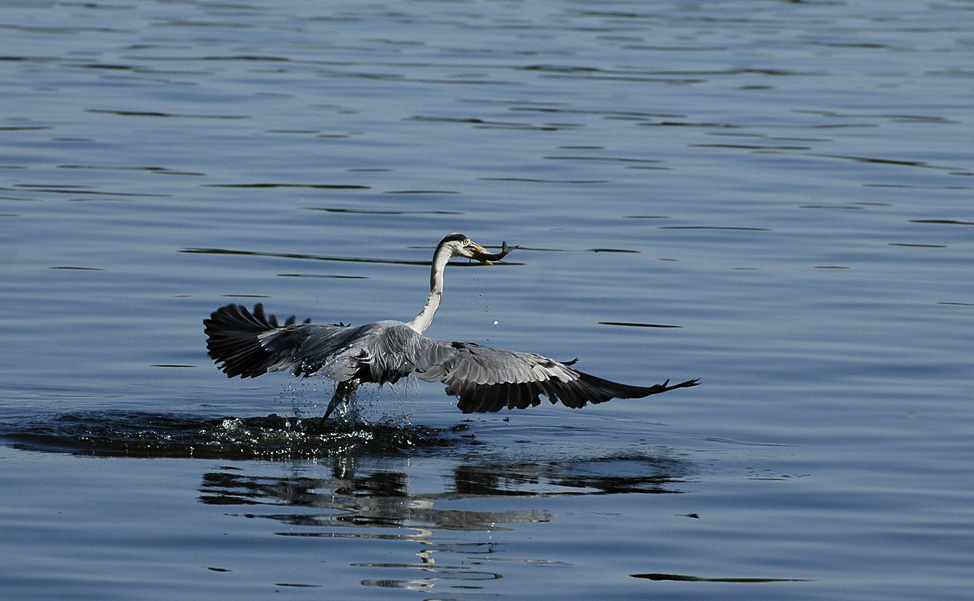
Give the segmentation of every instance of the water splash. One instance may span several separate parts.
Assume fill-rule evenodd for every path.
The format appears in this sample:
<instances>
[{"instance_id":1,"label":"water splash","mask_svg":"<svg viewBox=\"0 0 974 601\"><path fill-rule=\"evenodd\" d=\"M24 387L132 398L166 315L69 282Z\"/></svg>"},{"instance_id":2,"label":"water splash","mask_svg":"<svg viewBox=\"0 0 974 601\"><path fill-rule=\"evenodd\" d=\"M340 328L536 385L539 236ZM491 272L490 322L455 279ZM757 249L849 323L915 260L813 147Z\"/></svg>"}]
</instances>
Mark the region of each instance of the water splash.
<instances>
[{"instance_id":1,"label":"water splash","mask_svg":"<svg viewBox=\"0 0 974 601\"><path fill-rule=\"evenodd\" d=\"M409 449L447 446L461 443L463 439L455 433L464 426L444 430L406 424L399 420L385 420L373 423L365 422L352 415L347 419L333 420L323 424L317 418L285 417L275 414L259 417L205 417L193 415L161 414L134 412L84 412L63 414L15 423L0 424L0 436L15 447L30 450L100 456L177 457L284 460L353 454L376 455L396 454Z\"/></svg>"}]
</instances>

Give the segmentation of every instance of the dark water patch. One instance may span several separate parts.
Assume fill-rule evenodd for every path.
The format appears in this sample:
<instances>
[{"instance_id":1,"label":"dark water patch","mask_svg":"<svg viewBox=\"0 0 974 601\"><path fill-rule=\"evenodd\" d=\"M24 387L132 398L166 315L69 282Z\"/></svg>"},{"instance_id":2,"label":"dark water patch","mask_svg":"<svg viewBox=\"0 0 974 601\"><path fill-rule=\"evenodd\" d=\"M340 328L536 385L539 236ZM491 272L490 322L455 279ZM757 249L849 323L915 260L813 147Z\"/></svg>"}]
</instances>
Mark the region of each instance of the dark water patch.
<instances>
[{"instance_id":1,"label":"dark water patch","mask_svg":"<svg viewBox=\"0 0 974 601\"><path fill-rule=\"evenodd\" d=\"M830 143L834 141L830 138L820 137L792 136L782 135L772 135L764 133L725 132L713 132L711 135L715 137L726 137L763 140L780 142L805 143Z\"/></svg>"},{"instance_id":2,"label":"dark water patch","mask_svg":"<svg viewBox=\"0 0 974 601\"><path fill-rule=\"evenodd\" d=\"M409 195L457 195L461 193L457 191L428 189L408 189L406 190L392 190L384 192L386 194Z\"/></svg>"},{"instance_id":3,"label":"dark water patch","mask_svg":"<svg viewBox=\"0 0 974 601\"><path fill-rule=\"evenodd\" d=\"M332 274L312 274L290 273L281 273L276 275L277 277L300 278L334 279L368 279L367 276Z\"/></svg>"},{"instance_id":4,"label":"dark water patch","mask_svg":"<svg viewBox=\"0 0 974 601\"><path fill-rule=\"evenodd\" d=\"M18 184L15 188L22 189L26 189L32 192L41 192L51 194L65 194L76 195L84 197L95 197L99 200L106 198L130 197L147 198L167 198L169 195L159 194L135 193L109 192L100 190L96 190L83 186L51 184ZM84 200L89 198L79 198L73 200Z\"/></svg>"},{"instance_id":5,"label":"dark water patch","mask_svg":"<svg viewBox=\"0 0 974 601\"><path fill-rule=\"evenodd\" d=\"M566 65L542 64L537 64L533 65L524 65L518 69L529 71L539 71L553 73L594 73L601 72L602 69L593 67Z\"/></svg>"},{"instance_id":6,"label":"dark water patch","mask_svg":"<svg viewBox=\"0 0 974 601\"><path fill-rule=\"evenodd\" d=\"M517 67L521 70L539 73L539 77L548 78L583 79L605 82L657 83L687 85L705 83L707 79L693 76L695 72L682 72L636 69L605 69L596 67L565 65L542 64Z\"/></svg>"},{"instance_id":7,"label":"dark water patch","mask_svg":"<svg viewBox=\"0 0 974 601\"><path fill-rule=\"evenodd\" d=\"M409 449L449 446L466 440L457 434L463 427L445 430L388 422L351 424L335 420L321 425L320 420L278 416L207 418L191 415L126 412L113 413L87 412L65 414L0 425L0 437L16 448L27 450L90 456L158 458L162 457L287 460L357 455L394 455Z\"/></svg>"},{"instance_id":8,"label":"dark water patch","mask_svg":"<svg viewBox=\"0 0 974 601\"><path fill-rule=\"evenodd\" d=\"M512 121L508 121L488 120L480 118L457 118L422 115L415 115L407 119L407 121L432 122L467 124L480 129L500 129L546 131L552 131L570 128L574 129L582 126L575 124L545 124L541 125L532 123L527 123Z\"/></svg>"},{"instance_id":9,"label":"dark water patch","mask_svg":"<svg viewBox=\"0 0 974 601\"><path fill-rule=\"evenodd\" d=\"M109 166L76 164L57 165L57 169L86 170L134 171L170 175L195 176L206 176L207 174L202 172L186 171L164 167L148 166ZM70 141L88 141L86 140L76 140Z\"/></svg>"},{"instance_id":10,"label":"dark water patch","mask_svg":"<svg viewBox=\"0 0 974 601\"><path fill-rule=\"evenodd\" d=\"M948 125L957 124L958 122L947 118L929 115L921 115L902 113L858 113L854 114L846 113L840 113L832 111L794 109L793 112L798 113L813 114L829 118L842 119L875 119L889 121L895 123L911 123Z\"/></svg>"},{"instance_id":11,"label":"dark water patch","mask_svg":"<svg viewBox=\"0 0 974 601\"><path fill-rule=\"evenodd\" d=\"M683 327L678 325L664 324L643 323L635 322L605 321L600 321L599 324L602 325L626 327L653 328L680 328Z\"/></svg>"},{"instance_id":12,"label":"dark water patch","mask_svg":"<svg viewBox=\"0 0 974 601\"><path fill-rule=\"evenodd\" d=\"M609 182L609 180L559 180L539 178L504 177L481 177L480 181L495 181L506 182L529 183L560 184L604 184Z\"/></svg>"},{"instance_id":13,"label":"dark water patch","mask_svg":"<svg viewBox=\"0 0 974 601\"><path fill-rule=\"evenodd\" d=\"M131 33L131 31L104 27L59 26L25 25L15 24L17 25L5 25L4 28L12 31L29 33L61 35L69 35L93 33L106 33L110 34ZM40 4L45 8L50 8L50 5Z\"/></svg>"},{"instance_id":14,"label":"dark water patch","mask_svg":"<svg viewBox=\"0 0 974 601\"><path fill-rule=\"evenodd\" d=\"M899 190L970 190L972 186L966 185L946 185L942 184L934 185L925 185L898 183L883 183L863 183L861 187L868 188L883 188ZM974 173L953 171L948 173L953 176L963 176L968 177L974 175Z\"/></svg>"},{"instance_id":15,"label":"dark water patch","mask_svg":"<svg viewBox=\"0 0 974 601\"><path fill-rule=\"evenodd\" d=\"M55 270L83 271L104 271L104 269L100 268L80 266L53 266L48 269Z\"/></svg>"},{"instance_id":16,"label":"dark water patch","mask_svg":"<svg viewBox=\"0 0 974 601\"><path fill-rule=\"evenodd\" d=\"M227 56L203 56L194 60L205 61L217 61L215 62L232 61L259 62L293 62L288 57L250 55L229 55Z\"/></svg>"},{"instance_id":17,"label":"dark water patch","mask_svg":"<svg viewBox=\"0 0 974 601\"><path fill-rule=\"evenodd\" d=\"M712 143L704 144L688 144L689 147L703 148L726 149L751 150L770 151L806 151L812 148L807 146L783 145L761 144L743 144L721 143Z\"/></svg>"},{"instance_id":18,"label":"dark water patch","mask_svg":"<svg viewBox=\"0 0 974 601\"><path fill-rule=\"evenodd\" d=\"M634 254L638 254L641 252L637 250L625 249L603 248L591 248L585 252L602 253L611 253Z\"/></svg>"},{"instance_id":19,"label":"dark water patch","mask_svg":"<svg viewBox=\"0 0 974 601\"><path fill-rule=\"evenodd\" d=\"M329 207L305 207L305 210L321 211L331 213L362 215L401 216L402 215L440 215L457 216L465 214L459 211L445 210L429 210L425 211L405 210L378 210L356 209ZM429 194L435 192L425 192ZM398 192L402 194L407 192Z\"/></svg>"},{"instance_id":20,"label":"dark water patch","mask_svg":"<svg viewBox=\"0 0 974 601\"><path fill-rule=\"evenodd\" d=\"M228 298L236 298L259 299L268 299L273 297L271 295L257 294L225 294L221 296Z\"/></svg>"},{"instance_id":21,"label":"dark water patch","mask_svg":"<svg viewBox=\"0 0 974 601\"><path fill-rule=\"evenodd\" d=\"M294 188L305 189L328 190L361 190L370 189L371 186L350 184L307 184L291 183L269 182L262 182L260 183L232 184L207 184L206 187L221 188L267 189L278 188Z\"/></svg>"},{"instance_id":22,"label":"dark water patch","mask_svg":"<svg viewBox=\"0 0 974 601\"><path fill-rule=\"evenodd\" d=\"M572 114L600 116L607 119L641 121L660 119L670 119L683 118L686 116L679 114L646 112L632 111L619 111L604 109L600 110L586 109L578 109L566 107L519 106L508 109L512 111L549 113L558 114ZM564 145L558 147L562 149L591 150L603 150L605 146L585 145Z\"/></svg>"},{"instance_id":23,"label":"dark water patch","mask_svg":"<svg viewBox=\"0 0 974 601\"><path fill-rule=\"evenodd\" d=\"M650 573L644 574L632 574L632 578L640 578L655 581L694 582L727 583L764 583L787 582L811 582L807 579L785 578L740 577L702 577L680 574Z\"/></svg>"},{"instance_id":24,"label":"dark water patch","mask_svg":"<svg viewBox=\"0 0 974 601\"><path fill-rule=\"evenodd\" d=\"M908 221L911 223L927 224L946 225L974 225L974 222L948 219L917 219Z\"/></svg>"},{"instance_id":25,"label":"dark water patch","mask_svg":"<svg viewBox=\"0 0 974 601\"><path fill-rule=\"evenodd\" d=\"M772 231L770 228L743 226L691 226L661 226L660 229L673 230L711 230L734 231L755 231L757 232Z\"/></svg>"},{"instance_id":26,"label":"dark water patch","mask_svg":"<svg viewBox=\"0 0 974 601\"><path fill-rule=\"evenodd\" d=\"M101 63L88 63L84 64L78 64L77 67L88 69L94 69L124 71L137 71L138 69L131 65Z\"/></svg>"},{"instance_id":27,"label":"dark water patch","mask_svg":"<svg viewBox=\"0 0 974 601\"><path fill-rule=\"evenodd\" d=\"M133 117L179 118L182 119L206 119L229 120L239 120L250 119L251 116L241 115L201 114L196 114L188 113L182 114L153 111L135 111L121 110L99 109L86 109L86 112L101 114L109 114L118 116Z\"/></svg>"},{"instance_id":28,"label":"dark water patch","mask_svg":"<svg viewBox=\"0 0 974 601\"><path fill-rule=\"evenodd\" d=\"M861 210L864 208L861 206L847 205L836 205L819 204L815 205L800 205L799 208L802 209L833 210Z\"/></svg>"},{"instance_id":29,"label":"dark water patch","mask_svg":"<svg viewBox=\"0 0 974 601\"><path fill-rule=\"evenodd\" d=\"M55 129L51 126L4 126L0 127L0 131L41 131Z\"/></svg>"},{"instance_id":30,"label":"dark water patch","mask_svg":"<svg viewBox=\"0 0 974 601\"><path fill-rule=\"evenodd\" d=\"M581 155L565 155L563 156L555 155L542 156L543 159L554 160L604 162L643 164L658 164L663 162L662 160L652 159L646 159L627 157L605 157Z\"/></svg>"},{"instance_id":31,"label":"dark water patch","mask_svg":"<svg viewBox=\"0 0 974 601\"><path fill-rule=\"evenodd\" d=\"M944 170L952 170L956 167L931 164L925 161L910 160L863 156L849 155L809 153L809 156L822 158L843 160L871 164L907 167L914 167L927 169Z\"/></svg>"},{"instance_id":32,"label":"dark water patch","mask_svg":"<svg viewBox=\"0 0 974 601\"><path fill-rule=\"evenodd\" d=\"M627 165L623 168L633 170L640 170L663 171L670 171L672 168L658 165L652 165L645 164L641 165Z\"/></svg>"},{"instance_id":33,"label":"dark water patch","mask_svg":"<svg viewBox=\"0 0 974 601\"><path fill-rule=\"evenodd\" d=\"M702 121L674 120L670 119L657 122L642 122L638 123L639 126L680 127L714 129L725 129L729 130L742 128L743 126L730 123L707 121Z\"/></svg>"},{"instance_id":34,"label":"dark water patch","mask_svg":"<svg viewBox=\"0 0 974 601\"><path fill-rule=\"evenodd\" d=\"M914 248L947 248L947 245L933 244L909 243L888 243L889 246L901 247Z\"/></svg>"}]
</instances>

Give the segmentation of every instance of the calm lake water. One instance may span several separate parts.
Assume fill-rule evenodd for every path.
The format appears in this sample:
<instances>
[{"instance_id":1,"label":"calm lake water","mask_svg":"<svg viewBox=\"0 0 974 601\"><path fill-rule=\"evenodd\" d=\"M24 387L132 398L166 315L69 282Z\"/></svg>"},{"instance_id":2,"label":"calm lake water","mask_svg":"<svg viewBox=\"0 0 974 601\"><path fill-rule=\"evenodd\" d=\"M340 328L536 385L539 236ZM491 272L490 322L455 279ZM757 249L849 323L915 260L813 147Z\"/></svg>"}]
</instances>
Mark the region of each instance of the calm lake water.
<instances>
[{"instance_id":1,"label":"calm lake water","mask_svg":"<svg viewBox=\"0 0 974 601\"><path fill-rule=\"evenodd\" d=\"M0 7L0 218L0 595L5 599L585 599L969 599L974 573L974 126L974 4L966 1L742 2L175 2L9 2ZM701 377L700 387L576 410L547 405L521 412L463 416L438 385L421 383L359 392L359 421L321 437L307 437L298 426L321 413L335 386L276 374L246 381L226 379L206 356L201 320L222 304L263 302L271 313L350 323L412 318L425 301L432 246L453 230L494 248L504 240L521 248L493 268L458 261L448 269L445 302L428 334L572 359L585 371L636 385Z\"/></svg>"}]
</instances>

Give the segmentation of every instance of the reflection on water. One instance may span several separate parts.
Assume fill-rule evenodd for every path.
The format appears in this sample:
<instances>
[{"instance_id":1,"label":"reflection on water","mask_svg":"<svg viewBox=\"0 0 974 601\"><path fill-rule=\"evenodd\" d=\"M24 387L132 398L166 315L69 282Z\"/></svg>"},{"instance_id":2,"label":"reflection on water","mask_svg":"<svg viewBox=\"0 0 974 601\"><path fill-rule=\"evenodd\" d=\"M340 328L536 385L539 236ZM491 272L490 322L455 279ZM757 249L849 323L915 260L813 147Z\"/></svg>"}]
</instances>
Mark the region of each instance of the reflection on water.
<instances>
[{"instance_id":1,"label":"reflection on water","mask_svg":"<svg viewBox=\"0 0 974 601\"><path fill-rule=\"evenodd\" d=\"M362 473L350 469L344 460L336 460L331 478L269 476L243 473L239 467L222 467L220 471L204 473L200 499L205 503L216 505L279 505L291 508L314 508L313 512L262 513L259 517L276 520L295 528L278 534L286 536L364 538L406 540L427 539L432 530L493 531L503 529L499 524L538 523L551 521L553 515L541 510L522 510L500 511L443 509L436 506L438 501L481 497L454 491L447 482L442 492L417 494L409 492L407 474L378 470ZM396 528L391 531L374 529Z\"/></svg>"},{"instance_id":2,"label":"reflection on water","mask_svg":"<svg viewBox=\"0 0 974 601\"><path fill-rule=\"evenodd\" d=\"M616 456L527 461L494 458L481 462L478 455L448 463L434 489L425 492L412 489L410 473L389 470L389 462L379 462L377 467L362 468L354 456L332 456L329 475L248 473L247 465L234 464L203 474L199 500L209 505L253 507L240 517L275 521L287 527L274 533L286 537L396 541L417 544L416 561L357 562L350 565L371 570L400 570L403 577L363 578L363 586L431 591L441 580L451 582L450 587L477 588L477 581L503 578L503 571L497 562L554 565L562 562L541 558L511 557L503 542L492 540L459 541L443 532L495 533L514 530L515 525L553 523L558 517L553 511L538 507L494 509L491 499L519 497L530 498L617 493L654 493L679 492L675 487L689 467L679 460L639 453ZM256 506L281 508L265 513Z\"/></svg>"},{"instance_id":3,"label":"reflection on water","mask_svg":"<svg viewBox=\"0 0 974 601\"><path fill-rule=\"evenodd\" d=\"M682 461L638 453L612 456L536 461L487 460L482 462L465 458L452 467L441 492L419 495L409 489L408 474L386 470L373 470L362 473L353 456L337 455L331 458L331 478L246 476L236 467L204 475L203 501L213 504L264 504L354 510L352 518L338 518L342 522L375 523L402 526L419 521L431 527L466 530L483 528L485 523L511 522L494 518L481 520L481 512L464 512L459 516L446 516L431 510L436 500L497 497L549 497L553 496L634 493L652 494L680 492L674 487L685 475L688 467ZM398 499L392 504L376 503L375 499Z\"/></svg>"}]
</instances>

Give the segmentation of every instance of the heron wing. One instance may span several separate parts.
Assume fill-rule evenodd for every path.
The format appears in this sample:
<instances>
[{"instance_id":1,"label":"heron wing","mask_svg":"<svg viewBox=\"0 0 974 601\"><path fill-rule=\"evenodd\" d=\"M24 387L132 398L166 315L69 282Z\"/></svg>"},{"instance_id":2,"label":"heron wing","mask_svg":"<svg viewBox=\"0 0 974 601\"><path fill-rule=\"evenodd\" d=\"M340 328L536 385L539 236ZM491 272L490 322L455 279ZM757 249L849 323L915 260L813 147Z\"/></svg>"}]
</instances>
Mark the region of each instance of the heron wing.
<instances>
[{"instance_id":1,"label":"heron wing","mask_svg":"<svg viewBox=\"0 0 974 601\"><path fill-rule=\"evenodd\" d=\"M208 353L228 376L255 377L272 371L291 371L297 375L308 375L318 372L327 364L337 373L342 372L342 366L334 363L335 354L347 344L352 328L339 325L311 324L309 319L300 323L292 316L282 323L273 315L266 315L261 304L257 304L252 312L242 305L232 304L220 308L204 321Z\"/></svg>"},{"instance_id":2,"label":"heron wing","mask_svg":"<svg viewBox=\"0 0 974 601\"><path fill-rule=\"evenodd\" d=\"M633 386L606 380L577 370L570 366L575 362L560 362L534 353L516 352L463 342L449 342L420 337L414 341L411 360L415 367L415 376L428 381L440 381L446 385L446 394L458 396L458 408L465 413L478 412L494 412L503 408L522 409L540 404L540 396L545 396L553 403L560 402L569 408L580 408L589 403L600 403L615 398L640 398L678 388L696 385L696 379L670 386L668 382L647 387Z\"/></svg>"},{"instance_id":3,"label":"heron wing","mask_svg":"<svg viewBox=\"0 0 974 601\"><path fill-rule=\"evenodd\" d=\"M298 323L293 316L281 323L274 315L265 315L262 304L257 304L252 312L242 305L231 304L217 310L204 322L209 354L229 377L255 377L272 371L288 371L301 376L322 375L344 382L354 378L376 382L394 382L412 373L427 381L439 381L446 385L446 393L459 397L458 408L465 412L493 412L505 407L522 409L540 404L540 396L574 409L616 398L639 398L674 389L697 385L696 379L669 386L669 381L647 387L632 386L603 379L574 369L571 362L561 362L533 353L516 352L463 342L450 342L423 337L400 321L381 321L354 327L341 325L312 324L309 320Z\"/></svg>"}]
</instances>

